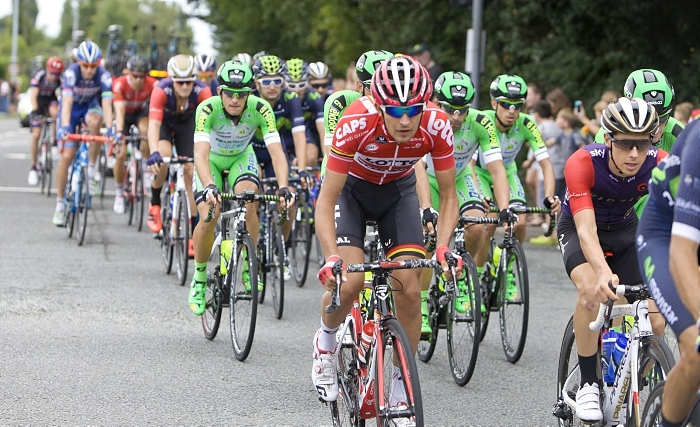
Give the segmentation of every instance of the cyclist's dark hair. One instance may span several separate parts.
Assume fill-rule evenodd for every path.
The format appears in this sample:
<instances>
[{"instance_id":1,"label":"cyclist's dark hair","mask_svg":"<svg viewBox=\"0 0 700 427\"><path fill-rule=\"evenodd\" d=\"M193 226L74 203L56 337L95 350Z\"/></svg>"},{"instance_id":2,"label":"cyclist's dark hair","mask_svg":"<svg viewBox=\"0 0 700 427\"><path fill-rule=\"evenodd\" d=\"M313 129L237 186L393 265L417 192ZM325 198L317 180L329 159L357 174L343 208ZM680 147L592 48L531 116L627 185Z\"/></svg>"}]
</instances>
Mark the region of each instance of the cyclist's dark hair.
<instances>
[{"instance_id":1,"label":"cyclist's dark hair","mask_svg":"<svg viewBox=\"0 0 700 427\"><path fill-rule=\"evenodd\" d=\"M536 113L545 120L552 117L551 107L548 101L542 99L535 102L528 113Z\"/></svg>"}]
</instances>

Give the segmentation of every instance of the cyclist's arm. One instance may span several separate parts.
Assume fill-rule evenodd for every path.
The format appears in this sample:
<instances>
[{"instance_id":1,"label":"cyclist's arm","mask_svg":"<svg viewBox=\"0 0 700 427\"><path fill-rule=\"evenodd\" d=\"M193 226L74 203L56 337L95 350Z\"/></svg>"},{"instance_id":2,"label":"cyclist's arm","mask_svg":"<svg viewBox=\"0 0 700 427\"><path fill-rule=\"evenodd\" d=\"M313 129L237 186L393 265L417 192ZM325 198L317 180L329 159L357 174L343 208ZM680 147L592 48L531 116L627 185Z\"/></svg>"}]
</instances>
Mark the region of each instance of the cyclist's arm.
<instances>
[{"instance_id":1,"label":"cyclist's arm","mask_svg":"<svg viewBox=\"0 0 700 427\"><path fill-rule=\"evenodd\" d=\"M325 127L323 119L319 122L318 118L315 123L319 137L319 140L321 148L321 152L322 156L325 156L326 152L326 147L324 142L325 136Z\"/></svg>"},{"instance_id":2,"label":"cyclist's arm","mask_svg":"<svg viewBox=\"0 0 700 427\"><path fill-rule=\"evenodd\" d=\"M492 178L494 190L494 195L496 202L500 209L504 209L509 206L510 200L510 193L508 180L502 160L495 160L486 164L486 167ZM474 176L475 182L479 182Z\"/></svg>"},{"instance_id":3,"label":"cyclist's arm","mask_svg":"<svg viewBox=\"0 0 700 427\"><path fill-rule=\"evenodd\" d=\"M160 138L160 130L163 118L164 112L163 112L167 97L163 89L159 87L155 87L152 91L149 106L148 129L147 134L148 138L149 152L154 153L158 151L158 142Z\"/></svg>"},{"instance_id":4,"label":"cyclist's arm","mask_svg":"<svg viewBox=\"0 0 700 427\"><path fill-rule=\"evenodd\" d=\"M306 169L306 130L305 121L302 110L300 98L295 93L289 103L290 113L290 121L292 125L291 131L297 159L297 165L300 171Z\"/></svg>"},{"instance_id":5,"label":"cyclist's arm","mask_svg":"<svg viewBox=\"0 0 700 427\"><path fill-rule=\"evenodd\" d=\"M431 193L425 161L422 159L415 164L416 189L421 211L428 208L432 207Z\"/></svg>"},{"instance_id":6,"label":"cyclist's arm","mask_svg":"<svg viewBox=\"0 0 700 427\"><path fill-rule=\"evenodd\" d=\"M101 101L103 112L103 121L108 128L112 126L114 117L113 118L112 99L112 78L110 73L105 70L101 76L100 80L101 86Z\"/></svg>"},{"instance_id":7,"label":"cyclist's arm","mask_svg":"<svg viewBox=\"0 0 700 427\"><path fill-rule=\"evenodd\" d=\"M209 142L203 141L199 141L194 144L194 166L198 177L204 188L215 183L212 177L209 161L209 155L211 147Z\"/></svg>"},{"instance_id":8,"label":"cyclist's arm","mask_svg":"<svg viewBox=\"0 0 700 427\"><path fill-rule=\"evenodd\" d=\"M696 319L700 319L700 300L697 295L700 295L700 271L698 268L698 242L689 238L676 234L672 234L669 249L670 270L680 297L683 302Z\"/></svg>"},{"instance_id":9,"label":"cyclist's arm","mask_svg":"<svg viewBox=\"0 0 700 427\"><path fill-rule=\"evenodd\" d=\"M546 145L542 138L534 120L527 115L523 121L526 131L530 133L527 138L533 150L534 155L540 166L543 172L545 197L549 197L553 198L555 194L555 177L553 168L548 154Z\"/></svg>"},{"instance_id":10,"label":"cyclist's arm","mask_svg":"<svg viewBox=\"0 0 700 427\"><path fill-rule=\"evenodd\" d=\"M475 183L479 183L474 169L477 154L481 153L483 160L485 166L492 178L495 200L500 209L504 209L509 206L510 200L510 193L509 184L502 158L500 142L497 135L495 126L489 116L478 114L475 121L480 125L482 129L476 128L479 141L479 148L470 161L472 175Z\"/></svg>"},{"instance_id":11,"label":"cyclist's arm","mask_svg":"<svg viewBox=\"0 0 700 427\"><path fill-rule=\"evenodd\" d=\"M435 174L439 190L439 198L440 214L438 218L437 246L449 245L453 232L457 225L459 218L459 208L456 193L456 170L454 166L446 170L436 170Z\"/></svg>"},{"instance_id":12,"label":"cyclist's arm","mask_svg":"<svg viewBox=\"0 0 700 427\"><path fill-rule=\"evenodd\" d=\"M330 169L327 169L316 206L315 218L317 230L317 235L323 251L324 257L328 257L334 255L339 255L338 248L336 242L335 213L335 208L339 195L345 184L348 174L336 172Z\"/></svg>"},{"instance_id":13,"label":"cyclist's arm","mask_svg":"<svg viewBox=\"0 0 700 427\"><path fill-rule=\"evenodd\" d=\"M67 94L64 92L61 98L61 122L62 126L67 126L70 122L72 108L74 101L72 94ZM76 130L72 129L69 131L73 132Z\"/></svg>"},{"instance_id":14,"label":"cyclist's arm","mask_svg":"<svg viewBox=\"0 0 700 427\"><path fill-rule=\"evenodd\" d=\"M32 106L32 111L34 111L38 110L38 102L39 88L37 87L30 87L29 90L29 94Z\"/></svg>"},{"instance_id":15,"label":"cyclist's arm","mask_svg":"<svg viewBox=\"0 0 700 427\"><path fill-rule=\"evenodd\" d=\"M271 158L274 172L278 182L279 187L288 187L289 183L288 182L289 173L288 164L285 151L280 141L279 143L274 143L266 144L266 148L267 148Z\"/></svg>"},{"instance_id":16,"label":"cyclist's arm","mask_svg":"<svg viewBox=\"0 0 700 427\"><path fill-rule=\"evenodd\" d=\"M212 106L207 102L198 104L195 115L195 130L193 139L194 143L194 165L197 176L204 187L215 183L211 173L209 161L209 156L211 148L210 140L211 136ZM150 133L150 119L149 121L149 135Z\"/></svg>"},{"instance_id":17,"label":"cyclist's arm","mask_svg":"<svg viewBox=\"0 0 700 427\"><path fill-rule=\"evenodd\" d=\"M124 132L125 107L125 103L122 91L123 91L123 79L116 79L113 84L112 93L113 91L113 105L116 124L116 132Z\"/></svg>"}]
</instances>

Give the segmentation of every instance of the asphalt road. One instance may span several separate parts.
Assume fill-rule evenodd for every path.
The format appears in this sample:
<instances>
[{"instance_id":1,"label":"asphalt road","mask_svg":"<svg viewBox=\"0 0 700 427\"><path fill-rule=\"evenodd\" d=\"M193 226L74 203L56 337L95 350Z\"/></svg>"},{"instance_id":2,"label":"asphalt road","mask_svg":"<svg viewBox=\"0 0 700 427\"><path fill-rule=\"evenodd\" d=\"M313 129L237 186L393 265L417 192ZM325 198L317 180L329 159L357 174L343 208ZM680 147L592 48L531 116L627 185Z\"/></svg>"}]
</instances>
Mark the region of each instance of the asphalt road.
<instances>
[{"instance_id":1,"label":"asphalt road","mask_svg":"<svg viewBox=\"0 0 700 427\"><path fill-rule=\"evenodd\" d=\"M55 199L40 195L36 188L27 187L29 133L14 119L0 119L0 359L0 425L219 425L242 426L330 426L329 410L319 402L310 380L312 338L319 325L321 287L311 277L303 288L287 287L284 318L276 320L269 302L260 308L252 353L243 364L234 359L226 322L212 342L204 338L199 317L192 315L187 306L187 288L175 285L176 278L163 273L159 244L145 231L140 233L112 212L112 198L93 199L84 247L78 247L75 239L68 239L64 229L50 225ZM427 426L556 426L551 410L555 400L556 369L561 338L575 301L575 291L565 273L557 248L524 245L530 273L531 308L528 338L523 357L514 365L505 360L496 323L492 323L481 347L474 377L465 387L458 387L451 378L444 334L430 363L418 362Z\"/></svg>"}]
</instances>

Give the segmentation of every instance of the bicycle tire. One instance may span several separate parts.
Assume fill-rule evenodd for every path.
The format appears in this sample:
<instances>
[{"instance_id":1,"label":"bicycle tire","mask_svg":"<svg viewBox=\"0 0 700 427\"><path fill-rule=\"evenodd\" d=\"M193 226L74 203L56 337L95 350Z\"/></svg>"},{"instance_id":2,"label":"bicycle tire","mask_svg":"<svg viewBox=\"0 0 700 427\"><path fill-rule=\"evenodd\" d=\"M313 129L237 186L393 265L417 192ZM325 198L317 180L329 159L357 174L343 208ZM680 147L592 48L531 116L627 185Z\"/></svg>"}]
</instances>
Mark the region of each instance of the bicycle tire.
<instances>
[{"instance_id":1,"label":"bicycle tire","mask_svg":"<svg viewBox=\"0 0 700 427\"><path fill-rule=\"evenodd\" d=\"M145 211L146 195L144 183L142 166L140 160L136 160L136 192L134 196L134 201L137 205L137 231L142 231Z\"/></svg>"},{"instance_id":2,"label":"bicycle tire","mask_svg":"<svg viewBox=\"0 0 700 427\"><path fill-rule=\"evenodd\" d=\"M229 260L226 278L226 285L230 291L229 307L230 319L230 332L233 351L237 360L244 361L249 355L255 335L257 312L257 259L255 255L255 247L251 237L247 232L243 232L238 235L236 261ZM244 276L247 263L248 281L248 289L246 289ZM247 317L249 322L244 322Z\"/></svg>"},{"instance_id":3,"label":"bicycle tire","mask_svg":"<svg viewBox=\"0 0 700 427\"><path fill-rule=\"evenodd\" d=\"M90 202L89 187L87 171L87 167L83 166L81 169L81 174L79 183L79 187L78 201L75 212L77 223L77 232L76 237L78 242L78 246L82 246L84 242L87 224L87 220Z\"/></svg>"},{"instance_id":4,"label":"bicycle tire","mask_svg":"<svg viewBox=\"0 0 700 427\"><path fill-rule=\"evenodd\" d=\"M482 272L480 279L481 296L485 306L486 310L482 312L480 330L481 336L479 341L483 341L487 331L492 307L492 291L496 277L491 271L496 271L498 266L493 266L493 257L496 246L495 239L491 237L490 244L490 248L487 256L487 260Z\"/></svg>"},{"instance_id":5,"label":"bicycle tire","mask_svg":"<svg viewBox=\"0 0 700 427\"><path fill-rule=\"evenodd\" d=\"M309 264L312 234L311 236L311 209L306 201L306 193L302 190L297 206L295 219L293 223L291 246L291 257L290 264L297 287L303 287L307 276Z\"/></svg>"},{"instance_id":6,"label":"bicycle tire","mask_svg":"<svg viewBox=\"0 0 700 427\"><path fill-rule=\"evenodd\" d=\"M453 379L460 386L465 386L470 380L473 374L477 360L480 340L481 312L481 292L475 288L479 282L474 260L466 250L461 250L460 255L462 256L464 269L467 273L466 287L471 296L471 310L466 313L459 313L456 309L457 301L454 297L450 304L447 322L447 342L449 362ZM466 356L462 364L459 360L459 354ZM464 348L459 344L464 343Z\"/></svg>"},{"instance_id":7,"label":"bicycle tire","mask_svg":"<svg viewBox=\"0 0 700 427\"><path fill-rule=\"evenodd\" d=\"M354 344L342 344L337 354L337 372L339 391L337 401L329 403L334 427L365 427L365 420L360 418L358 410L359 408L359 399L358 362L356 348ZM350 336L356 337L354 322L350 319L349 332ZM341 330L344 326L345 325L341 325Z\"/></svg>"},{"instance_id":8,"label":"bicycle tire","mask_svg":"<svg viewBox=\"0 0 700 427\"><path fill-rule=\"evenodd\" d=\"M64 190L64 204L65 208L64 212L64 226L66 227L67 237L70 238L72 237L74 231L75 217L74 211L75 205L75 201L73 192L71 188L72 176L74 172L71 166L66 184Z\"/></svg>"},{"instance_id":9,"label":"bicycle tire","mask_svg":"<svg viewBox=\"0 0 700 427\"><path fill-rule=\"evenodd\" d=\"M190 214L189 212L187 195L185 190L179 190L178 201L179 205L178 210L178 217L176 220L177 227L174 245L175 245L176 261L176 271L179 285L184 286L187 280L187 275L189 260L189 240L190 236L189 227Z\"/></svg>"},{"instance_id":10,"label":"bicycle tire","mask_svg":"<svg viewBox=\"0 0 700 427\"><path fill-rule=\"evenodd\" d=\"M270 275L272 290L271 289L273 304L273 308L277 319L281 319L283 314L284 304L284 284L285 244L284 237L281 225L277 224L279 220L279 213L275 209L272 213L272 220L269 237L271 243L273 259L270 264Z\"/></svg>"},{"instance_id":11,"label":"bicycle tire","mask_svg":"<svg viewBox=\"0 0 700 427\"><path fill-rule=\"evenodd\" d=\"M263 288L258 293L258 303L263 305L265 297L267 285L267 273L269 270L267 255L268 239L267 233L269 233L270 226L271 224L270 219L267 215L267 203L260 203L258 216L261 218L261 223L262 229L259 235L259 239L257 248L258 268L259 274L258 272L259 279L263 284Z\"/></svg>"},{"instance_id":12,"label":"bicycle tire","mask_svg":"<svg viewBox=\"0 0 700 427\"><path fill-rule=\"evenodd\" d=\"M502 346L507 359L510 363L516 363L522 355L526 341L529 316L529 285L526 261L523 249L518 241L514 239L512 248L505 249L507 271L505 275L501 274L500 280L498 304ZM518 291L517 297L508 298L507 285L508 273L512 270ZM520 314L520 321L518 324L518 314Z\"/></svg>"},{"instance_id":13,"label":"bicycle tire","mask_svg":"<svg viewBox=\"0 0 700 427\"><path fill-rule=\"evenodd\" d=\"M106 145L101 143L101 148L99 158L99 170L100 174L99 193L99 198L103 201L106 187L107 164Z\"/></svg>"},{"instance_id":14,"label":"bicycle tire","mask_svg":"<svg viewBox=\"0 0 700 427\"><path fill-rule=\"evenodd\" d=\"M201 317L204 334L208 340L213 340L217 335L220 324L223 308L224 297L223 280L220 269L220 245L215 245L212 250L207 262L207 286L205 294L206 306L205 311Z\"/></svg>"},{"instance_id":15,"label":"bicycle tire","mask_svg":"<svg viewBox=\"0 0 700 427\"><path fill-rule=\"evenodd\" d=\"M439 323L441 312L444 308L440 307L439 300L440 294L437 283L442 272L436 269L434 276L434 281L430 287L427 299L428 309L428 319L431 330L431 336L426 338L422 336L417 347L417 354L420 360L425 363L429 362L433 355L438 341Z\"/></svg>"},{"instance_id":16,"label":"bicycle tire","mask_svg":"<svg viewBox=\"0 0 700 427\"><path fill-rule=\"evenodd\" d=\"M124 174L123 186L125 195L124 199L126 205L126 209L128 213L127 218L127 225L131 226L133 223L134 212L135 206L135 187L134 178L132 175L132 165L133 159L129 159L126 166Z\"/></svg>"},{"instance_id":17,"label":"bicycle tire","mask_svg":"<svg viewBox=\"0 0 700 427\"><path fill-rule=\"evenodd\" d=\"M166 274L170 274L172 270L174 250L174 248L171 242L170 230L172 222L171 218L172 214L170 207L170 193L168 190L168 184L166 180L161 192L161 221L162 225L161 234L161 248L164 265L164 270Z\"/></svg>"},{"instance_id":18,"label":"bicycle tire","mask_svg":"<svg viewBox=\"0 0 700 427\"><path fill-rule=\"evenodd\" d=\"M667 379L668 373L675 364L672 353L665 341L661 338L655 335L640 338L641 347L639 351L639 365L638 380L639 388L638 399L640 403L639 407L628 404L628 409L627 426L633 426L637 427L636 421L637 417L637 411L641 412L649 398L653 388L659 381ZM646 375L645 373L650 362L655 362L650 371Z\"/></svg>"},{"instance_id":19,"label":"bicycle tire","mask_svg":"<svg viewBox=\"0 0 700 427\"><path fill-rule=\"evenodd\" d=\"M52 177L53 161L50 144L47 140L47 142L43 144L42 154L45 158L44 163L42 166L42 188L45 182L46 192L46 196L50 197L51 195Z\"/></svg>"},{"instance_id":20,"label":"bicycle tire","mask_svg":"<svg viewBox=\"0 0 700 427\"><path fill-rule=\"evenodd\" d=\"M658 426L661 419L661 412L662 400L665 384L665 380L660 382L654 387L649 396L645 405L641 420L642 420L642 426L649 427Z\"/></svg>"},{"instance_id":21,"label":"bicycle tire","mask_svg":"<svg viewBox=\"0 0 700 427\"><path fill-rule=\"evenodd\" d=\"M373 361L375 373L375 407L378 426L385 427L393 425L392 419L398 418L392 416L389 406L393 373L393 358L397 359L401 376L406 393L406 406L411 413L416 426L423 426L423 407L417 365L407 336L404 330L395 318L387 318L382 321L382 330L380 340L375 342L379 347L376 354L377 359Z\"/></svg>"},{"instance_id":22,"label":"bicycle tire","mask_svg":"<svg viewBox=\"0 0 700 427\"><path fill-rule=\"evenodd\" d=\"M564 331L564 335L561 342L561 347L559 351L559 365L557 368L557 402L561 401L564 384L571 374L575 375L571 382L574 387L570 390L566 390L567 395L572 399L576 400L576 396L581 380L581 375L578 371L578 352L576 348L576 338L574 335L574 317L571 315ZM567 404L560 408L566 415L564 419L558 417L560 427L571 427L580 425L581 421L576 416L575 411L571 409Z\"/></svg>"}]
</instances>

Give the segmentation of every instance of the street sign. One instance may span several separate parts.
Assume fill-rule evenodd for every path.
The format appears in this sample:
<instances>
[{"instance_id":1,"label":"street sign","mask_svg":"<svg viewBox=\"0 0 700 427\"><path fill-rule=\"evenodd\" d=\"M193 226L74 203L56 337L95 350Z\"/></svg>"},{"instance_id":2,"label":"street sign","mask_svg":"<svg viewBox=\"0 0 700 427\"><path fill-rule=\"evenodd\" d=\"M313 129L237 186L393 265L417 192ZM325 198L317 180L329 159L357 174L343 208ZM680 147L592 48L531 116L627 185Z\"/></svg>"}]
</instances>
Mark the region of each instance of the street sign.
<instances>
[{"instance_id":1,"label":"street sign","mask_svg":"<svg viewBox=\"0 0 700 427\"><path fill-rule=\"evenodd\" d=\"M16 63L12 63L8 65L7 72L10 77L16 77L19 73L19 65Z\"/></svg>"}]
</instances>

